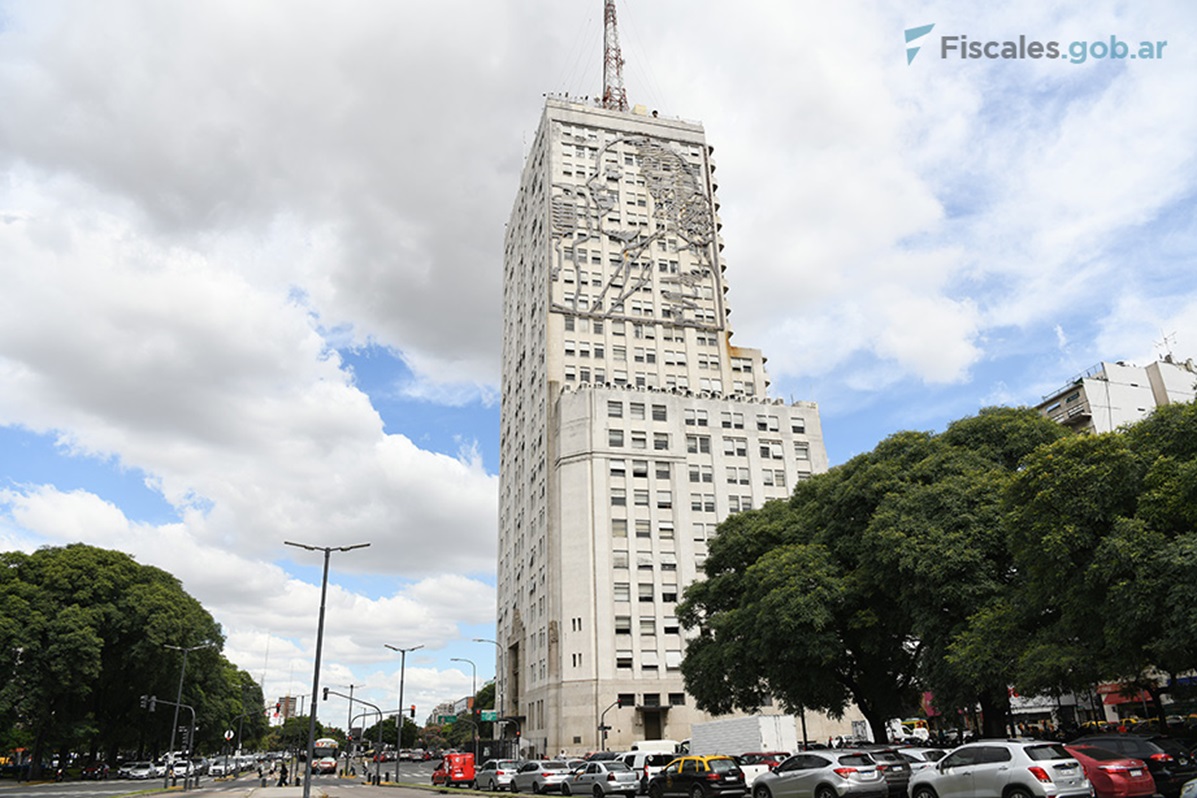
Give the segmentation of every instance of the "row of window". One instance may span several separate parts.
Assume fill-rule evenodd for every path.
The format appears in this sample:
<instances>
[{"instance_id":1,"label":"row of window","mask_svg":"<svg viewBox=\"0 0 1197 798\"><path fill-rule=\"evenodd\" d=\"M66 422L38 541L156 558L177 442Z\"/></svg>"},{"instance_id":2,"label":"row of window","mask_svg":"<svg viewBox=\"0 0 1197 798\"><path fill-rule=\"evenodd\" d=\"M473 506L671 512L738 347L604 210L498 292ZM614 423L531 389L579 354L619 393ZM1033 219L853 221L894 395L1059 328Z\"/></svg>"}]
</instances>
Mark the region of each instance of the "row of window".
<instances>
[{"instance_id":1,"label":"row of window","mask_svg":"<svg viewBox=\"0 0 1197 798\"><path fill-rule=\"evenodd\" d=\"M628 410L628 418L635 420L646 420L646 405L642 402L629 402L627 406ZM624 418L624 402L611 399L608 403L608 417L615 418ZM651 404L651 418L655 421L668 421L667 406L659 404Z\"/></svg>"},{"instance_id":2,"label":"row of window","mask_svg":"<svg viewBox=\"0 0 1197 798\"><path fill-rule=\"evenodd\" d=\"M613 448L621 448L625 446L625 438L629 443L631 449L647 449L647 432L640 430L633 430L626 437L623 429L610 429L608 433L608 445ZM670 436L668 433L653 433L653 449L657 451L663 451L668 449Z\"/></svg>"},{"instance_id":3,"label":"row of window","mask_svg":"<svg viewBox=\"0 0 1197 798\"><path fill-rule=\"evenodd\" d=\"M614 601L624 603L631 601L631 584L627 582L613 582L613 595ZM656 601L656 587L651 583L638 583L637 588L637 597L639 602L648 603ZM666 603L673 603L677 602L678 590L676 584L661 585L660 601Z\"/></svg>"},{"instance_id":4,"label":"row of window","mask_svg":"<svg viewBox=\"0 0 1197 798\"><path fill-rule=\"evenodd\" d=\"M629 615L616 615L614 619L614 630L616 635L631 635L633 631L633 618ZM642 636L657 636L657 619L652 615L638 618L637 628ZM680 626L676 618L671 616L665 616L661 630L663 634L680 634Z\"/></svg>"}]
</instances>

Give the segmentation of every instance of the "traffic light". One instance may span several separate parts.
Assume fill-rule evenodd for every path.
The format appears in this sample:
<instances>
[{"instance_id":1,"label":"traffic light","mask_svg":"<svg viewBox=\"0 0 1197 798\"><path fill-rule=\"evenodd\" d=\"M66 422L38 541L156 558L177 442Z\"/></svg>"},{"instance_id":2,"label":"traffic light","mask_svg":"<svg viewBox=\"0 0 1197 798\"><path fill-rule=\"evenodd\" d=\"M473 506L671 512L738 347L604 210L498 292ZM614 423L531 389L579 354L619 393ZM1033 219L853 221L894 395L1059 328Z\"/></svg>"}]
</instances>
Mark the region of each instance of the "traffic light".
<instances>
[{"instance_id":1,"label":"traffic light","mask_svg":"<svg viewBox=\"0 0 1197 798\"><path fill-rule=\"evenodd\" d=\"M140 706L144 711L148 706L148 695L144 694L140 696Z\"/></svg>"},{"instance_id":2,"label":"traffic light","mask_svg":"<svg viewBox=\"0 0 1197 798\"><path fill-rule=\"evenodd\" d=\"M617 697L617 699L615 703L616 708L621 708L622 706L622 699L621 697Z\"/></svg>"},{"instance_id":3,"label":"traffic light","mask_svg":"<svg viewBox=\"0 0 1197 798\"><path fill-rule=\"evenodd\" d=\"M414 719L416 715L416 704L415 706L414 704L410 706L410 716Z\"/></svg>"},{"instance_id":4,"label":"traffic light","mask_svg":"<svg viewBox=\"0 0 1197 798\"><path fill-rule=\"evenodd\" d=\"M156 711L156 706L157 700L156 696L151 695L148 699L148 711L152 712Z\"/></svg>"},{"instance_id":5,"label":"traffic light","mask_svg":"<svg viewBox=\"0 0 1197 798\"><path fill-rule=\"evenodd\" d=\"M323 700L327 701L328 700L329 688L324 686L323 691Z\"/></svg>"}]
</instances>

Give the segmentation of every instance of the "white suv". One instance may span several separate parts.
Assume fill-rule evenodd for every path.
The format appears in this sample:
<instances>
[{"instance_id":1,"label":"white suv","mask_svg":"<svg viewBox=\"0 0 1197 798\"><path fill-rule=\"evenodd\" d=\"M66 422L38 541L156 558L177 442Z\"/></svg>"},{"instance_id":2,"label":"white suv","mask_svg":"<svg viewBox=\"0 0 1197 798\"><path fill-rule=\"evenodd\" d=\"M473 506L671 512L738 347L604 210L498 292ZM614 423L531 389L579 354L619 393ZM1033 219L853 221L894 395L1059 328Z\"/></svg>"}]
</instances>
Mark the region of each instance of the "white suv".
<instances>
[{"instance_id":1,"label":"white suv","mask_svg":"<svg viewBox=\"0 0 1197 798\"><path fill-rule=\"evenodd\" d=\"M908 788L909 798L1089 798L1094 794L1082 767L1060 744L1040 741L1014 740L981 740L955 749L941 759L935 766L918 771L911 777Z\"/></svg>"}]
</instances>

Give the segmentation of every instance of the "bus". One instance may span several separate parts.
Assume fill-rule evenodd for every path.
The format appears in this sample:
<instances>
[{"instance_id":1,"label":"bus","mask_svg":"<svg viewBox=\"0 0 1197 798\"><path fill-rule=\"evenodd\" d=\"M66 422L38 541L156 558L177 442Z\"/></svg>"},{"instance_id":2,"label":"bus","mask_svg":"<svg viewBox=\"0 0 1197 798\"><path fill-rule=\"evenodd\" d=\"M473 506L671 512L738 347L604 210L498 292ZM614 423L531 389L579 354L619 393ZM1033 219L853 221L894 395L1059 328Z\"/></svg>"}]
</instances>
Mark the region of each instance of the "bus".
<instances>
[{"instance_id":1,"label":"bus","mask_svg":"<svg viewBox=\"0 0 1197 798\"><path fill-rule=\"evenodd\" d=\"M314 741L312 768L312 773L335 773L337 769L337 760L339 749L339 744L337 740L330 738L319 738Z\"/></svg>"}]
</instances>

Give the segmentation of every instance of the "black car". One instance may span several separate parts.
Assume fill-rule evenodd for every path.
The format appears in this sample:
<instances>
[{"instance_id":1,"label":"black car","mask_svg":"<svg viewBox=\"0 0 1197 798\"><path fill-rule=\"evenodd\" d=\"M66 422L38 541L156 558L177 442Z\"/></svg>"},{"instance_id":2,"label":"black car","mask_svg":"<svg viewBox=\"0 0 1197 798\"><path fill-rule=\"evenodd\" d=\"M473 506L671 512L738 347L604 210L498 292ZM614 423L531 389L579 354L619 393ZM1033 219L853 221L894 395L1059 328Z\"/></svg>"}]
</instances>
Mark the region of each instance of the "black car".
<instances>
[{"instance_id":1,"label":"black car","mask_svg":"<svg viewBox=\"0 0 1197 798\"><path fill-rule=\"evenodd\" d=\"M887 783L890 797L905 796L912 772L908 760L893 748L870 748L866 749L871 757L877 763L877 769L881 771Z\"/></svg>"},{"instance_id":2,"label":"black car","mask_svg":"<svg viewBox=\"0 0 1197 798\"><path fill-rule=\"evenodd\" d=\"M686 755L675 759L649 780L648 791L649 798L665 798L669 796L684 796L688 798L713 798L717 796L737 797L746 795L748 790L743 773L733 758L726 756L704 756Z\"/></svg>"},{"instance_id":3,"label":"black car","mask_svg":"<svg viewBox=\"0 0 1197 798\"><path fill-rule=\"evenodd\" d=\"M1197 762L1186 748L1175 740L1166 737L1116 733L1108 734L1086 735L1068 743L1077 746L1093 746L1131 757L1143 760L1147 765L1155 782L1157 791L1167 798L1178 798L1184 784L1197 776Z\"/></svg>"}]
</instances>

